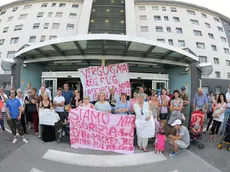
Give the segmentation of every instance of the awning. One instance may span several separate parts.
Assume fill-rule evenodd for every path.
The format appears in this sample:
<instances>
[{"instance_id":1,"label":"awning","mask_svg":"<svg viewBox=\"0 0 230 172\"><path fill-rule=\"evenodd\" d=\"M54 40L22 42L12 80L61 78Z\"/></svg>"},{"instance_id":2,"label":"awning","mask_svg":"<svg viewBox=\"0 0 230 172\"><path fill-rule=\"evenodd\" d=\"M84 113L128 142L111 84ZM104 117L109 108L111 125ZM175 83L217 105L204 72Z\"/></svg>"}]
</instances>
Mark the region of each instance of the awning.
<instances>
[{"instance_id":1,"label":"awning","mask_svg":"<svg viewBox=\"0 0 230 172\"><path fill-rule=\"evenodd\" d=\"M202 75L210 75L213 71L213 67L211 63L209 62L207 63L201 63L196 66L201 70Z\"/></svg>"},{"instance_id":2,"label":"awning","mask_svg":"<svg viewBox=\"0 0 230 172\"><path fill-rule=\"evenodd\" d=\"M11 69L14 63L14 61L15 60L11 59L2 58L1 65L2 69L5 71L11 71Z\"/></svg>"}]
</instances>

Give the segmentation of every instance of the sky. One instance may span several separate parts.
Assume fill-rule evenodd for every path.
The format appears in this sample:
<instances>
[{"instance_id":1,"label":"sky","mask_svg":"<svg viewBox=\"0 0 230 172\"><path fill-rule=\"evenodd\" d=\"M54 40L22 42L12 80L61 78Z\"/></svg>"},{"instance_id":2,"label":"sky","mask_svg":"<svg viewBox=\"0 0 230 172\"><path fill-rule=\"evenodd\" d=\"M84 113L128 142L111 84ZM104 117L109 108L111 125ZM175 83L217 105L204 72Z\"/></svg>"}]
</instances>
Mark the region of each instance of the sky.
<instances>
[{"instance_id":1,"label":"sky","mask_svg":"<svg viewBox=\"0 0 230 172\"><path fill-rule=\"evenodd\" d=\"M230 0L179 0L182 1L195 4L203 6L211 9L227 16L230 18L230 10L229 8L230 4ZM16 0L0 0L0 6L10 2L14 1Z\"/></svg>"}]
</instances>

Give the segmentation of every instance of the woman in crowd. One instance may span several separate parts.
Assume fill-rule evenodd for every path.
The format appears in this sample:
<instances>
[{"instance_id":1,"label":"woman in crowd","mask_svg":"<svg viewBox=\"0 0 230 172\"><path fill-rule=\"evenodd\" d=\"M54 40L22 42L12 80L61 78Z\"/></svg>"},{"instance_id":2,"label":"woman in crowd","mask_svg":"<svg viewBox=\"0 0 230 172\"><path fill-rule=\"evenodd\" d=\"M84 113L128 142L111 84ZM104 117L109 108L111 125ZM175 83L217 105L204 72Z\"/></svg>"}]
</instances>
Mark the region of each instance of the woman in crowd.
<instances>
[{"instance_id":1,"label":"woman in crowd","mask_svg":"<svg viewBox=\"0 0 230 172\"><path fill-rule=\"evenodd\" d=\"M210 95L208 97L208 113L207 114L208 122L206 130L207 133L208 131L213 119L212 115L213 113L214 106L216 106L218 97L216 100L215 98L212 91L210 91Z\"/></svg>"},{"instance_id":2,"label":"woman in crowd","mask_svg":"<svg viewBox=\"0 0 230 172\"><path fill-rule=\"evenodd\" d=\"M109 102L107 101L105 101L105 97L106 99L105 94L104 92L100 92L98 98L99 98L95 105L96 110L104 112L111 113L111 106Z\"/></svg>"},{"instance_id":3,"label":"woman in crowd","mask_svg":"<svg viewBox=\"0 0 230 172\"><path fill-rule=\"evenodd\" d=\"M179 98L179 91L177 90L176 89L173 93L174 95L172 100L171 101L170 107L171 113L168 123L169 124L171 125L174 121L178 119L182 120L182 116L181 111L183 107L183 100Z\"/></svg>"},{"instance_id":4,"label":"woman in crowd","mask_svg":"<svg viewBox=\"0 0 230 172\"><path fill-rule=\"evenodd\" d=\"M164 88L161 89L161 94L158 99L160 104L160 120L167 120L168 116L168 106L170 99L167 95L166 89Z\"/></svg>"},{"instance_id":5,"label":"woman in crowd","mask_svg":"<svg viewBox=\"0 0 230 172\"><path fill-rule=\"evenodd\" d=\"M50 142L55 141L55 128L54 126L42 125L42 143L46 142ZM53 109L53 108L52 104L49 99L49 97L47 92L46 91L43 95L43 99L40 103L40 104L39 108L46 109L54 110Z\"/></svg>"},{"instance_id":6,"label":"woman in crowd","mask_svg":"<svg viewBox=\"0 0 230 172\"><path fill-rule=\"evenodd\" d=\"M157 93L154 93L151 98L150 104L151 104L152 113L154 118L158 118L159 120L159 104L158 97Z\"/></svg>"},{"instance_id":7,"label":"woman in crowd","mask_svg":"<svg viewBox=\"0 0 230 172\"><path fill-rule=\"evenodd\" d=\"M134 114L134 104L137 103L137 92L134 92L133 95L133 97L130 101L130 110L131 114Z\"/></svg>"},{"instance_id":8,"label":"woman in crowd","mask_svg":"<svg viewBox=\"0 0 230 172\"><path fill-rule=\"evenodd\" d=\"M24 103L25 107L24 111L26 116L26 121L28 124L28 129L30 130L32 127L33 120L32 117L32 111L31 113L29 108L28 108L30 103L31 89L28 89L26 93L27 93L24 98Z\"/></svg>"},{"instance_id":9,"label":"woman in crowd","mask_svg":"<svg viewBox=\"0 0 230 172\"><path fill-rule=\"evenodd\" d=\"M24 134L28 133L27 132L26 129L25 117L24 112L24 103L22 95L22 90L20 89L17 90L17 94L16 98L18 98L21 104L22 108L21 123L24 130Z\"/></svg>"},{"instance_id":10,"label":"woman in crowd","mask_svg":"<svg viewBox=\"0 0 230 172\"><path fill-rule=\"evenodd\" d=\"M95 109L95 106L91 103L90 102L90 97L89 96L85 96L83 99L83 104L82 102L81 107L83 107Z\"/></svg>"},{"instance_id":11,"label":"woman in crowd","mask_svg":"<svg viewBox=\"0 0 230 172\"><path fill-rule=\"evenodd\" d=\"M120 99L119 103L118 101L115 107L115 114L124 115L128 115L130 111L130 103L127 99L127 97L126 93L121 93Z\"/></svg>"},{"instance_id":12,"label":"woman in crowd","mask_svg":"<svg viewBox=\"0 0 230 172\"><path fill-rule=\"evenodd\" d=\"M80 92L77 90L75 90L74 93L74 97L72 98L71 105L72 108L76 108L82 104L82 101L80 97Z\"/></svg>"},{"instance_id":13,"label":"woman in crowd","mask_svg":"<svg viewBox=\"0 0 230 172\"><path fill-rule=\"evenodd\" d=\"M136 126L137 133L138 147L145 152L147 152L148 139L154 137L155 133L155 123L153 119L152 114L149 103L148 102L144 102L144 97L146 96L142 93L137 94L138 102L134 105L134 109L136 116L135 124Z\"/></svg>"},{"instance_id":14,"label":"woman in crowd","mask_svg":"<svg viewBox=\"0 0 230 172\"><path fill-rule=\"evenodd\" d=\"M221 125L224 120L224 115L226 108L226 98L224 94L222 93L221 93L218 98L216 107L214 109L213 116L212 114L213 118L213 124L211 129L212 133L212 134L209 139L208 141L215 141L216 137L217 133L218 135L219 129Z\"/></svg>"}]
</instances>

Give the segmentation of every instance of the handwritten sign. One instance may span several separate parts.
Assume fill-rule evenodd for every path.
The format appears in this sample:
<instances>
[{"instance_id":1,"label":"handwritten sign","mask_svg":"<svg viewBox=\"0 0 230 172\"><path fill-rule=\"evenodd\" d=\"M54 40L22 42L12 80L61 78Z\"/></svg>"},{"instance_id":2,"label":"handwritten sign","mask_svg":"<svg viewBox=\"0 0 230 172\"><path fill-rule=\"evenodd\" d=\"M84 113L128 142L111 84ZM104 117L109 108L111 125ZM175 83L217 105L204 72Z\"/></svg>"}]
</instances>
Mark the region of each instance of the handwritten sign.
<instances>
[{"instance_id":1,"label":"handwritten sign","mask_svg":"<svg viewBox=\"0 0 230 172\"><path fill-rule=\"evenodd\" d=\"M59 115L53 110L45 109L39 109L39 122L40 124L45 125L54 126L56 122L58 122L60 119Z\"/></svg>"},{"instance_id":2,"label":"handwritten sign","mask_svg":"<svg viewBox=\"0 0 230 172\"><path fill-rule=\"evenodd\" d=\"M96 101L98 97L98 94L102 91L106 93L106 98L110 97L109 96L109 91L112 87L115 90L116 94L120 95L124 91L127 95L131 95L131 90L130 86L129 75L128 64L126 63L119 63L121 64L117 64L106 66L93 66L86 68L79 69L80 77L83 88L84 94L84 96L90 96L90 100L92 101Z\"/></svg>"},{"instance_id":3,"label":"handwritten sign","mask_svg":"<svg viewBox=\"0 0 230 172\"><path fill-rule=\"evenodd\" d=\"M69 115L70 127L70 132L71 148L85 148L99 150L108 151L112 151L120 153L129 154L134 153L134 142L133 144L134 136L134 126L135 116L131 115L124 116L120 115L114 115L103 112L101 112L91 109L79 107L79 108L71 110Z\"/></svg>"}]
</instances>

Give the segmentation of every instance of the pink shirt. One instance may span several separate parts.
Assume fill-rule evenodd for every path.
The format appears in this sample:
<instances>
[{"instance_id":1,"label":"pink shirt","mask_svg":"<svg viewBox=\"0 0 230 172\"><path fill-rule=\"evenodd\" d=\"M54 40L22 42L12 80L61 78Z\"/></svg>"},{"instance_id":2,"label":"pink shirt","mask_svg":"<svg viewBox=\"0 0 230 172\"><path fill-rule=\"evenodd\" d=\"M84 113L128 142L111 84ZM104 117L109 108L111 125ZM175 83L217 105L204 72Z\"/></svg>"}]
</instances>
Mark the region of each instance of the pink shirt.
<instances>
[{"instance_id":1,"label":"pink shirt","mask_svg":"<svg viewBox=\"0 0 230 172\"><path fill-rule=\"evenodd\" d=\"M166 136L161 134L157 134L156 136L157 142L157 149L159 149L164 150L165 146L165 142Z\"/></svg>"}]
</instances>

